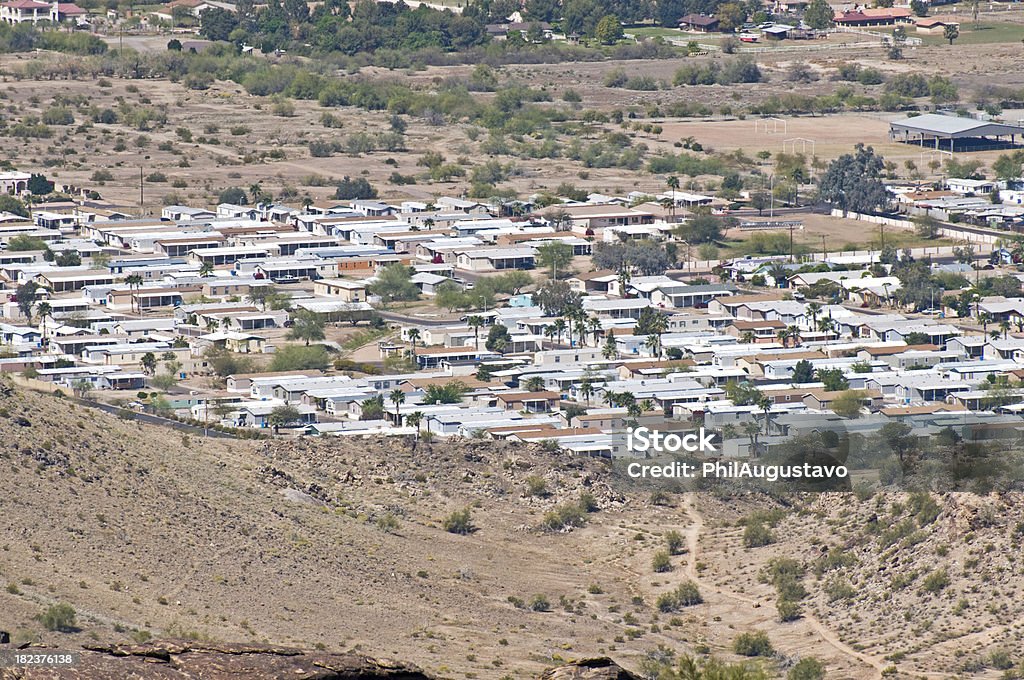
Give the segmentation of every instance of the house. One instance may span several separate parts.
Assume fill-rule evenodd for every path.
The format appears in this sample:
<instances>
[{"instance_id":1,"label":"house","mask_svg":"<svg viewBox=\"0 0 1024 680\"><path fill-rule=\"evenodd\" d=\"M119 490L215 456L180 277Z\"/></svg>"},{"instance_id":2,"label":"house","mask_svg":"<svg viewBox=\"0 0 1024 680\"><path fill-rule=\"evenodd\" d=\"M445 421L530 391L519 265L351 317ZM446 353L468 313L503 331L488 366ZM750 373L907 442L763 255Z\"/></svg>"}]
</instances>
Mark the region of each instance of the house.
<instances>
[{"instance_id":1,"label":"house","mask_svg":"<svg viewBox=\"0 0 1024 680\"><path fill-rule=\"evenodd\" d=\"M915 20L915 32L928 35L944 35L947 26L951 26L959 28L960 22L948 18L938 17L923 17Z\"/></svg>"},{"instance_id":2,"label":"house","mask_svg":"<svg viewBox=\"0 0 1024 680\"><path fill-rule=\"evenodd\" d=\"M513 247L509 248L479 248L455 251L456 263L457 268L473 271L488 271L518 269L523 270L533 269L535 264L535 249L528 247Z\"/></svg>"},{"instance_id":3,"label":"house","mask_svg":"<svg viewBox=\"0 0 1024 680\"><path fill-rule=\"evenodd\" d=\"M691 13L683 16L679 21L679 27L684 30L705 33L714 32L718 30L719 26L719 20L711 15Z\"/></svg>"},{"instance_id":4,"label":"house","mask_svg":"<svg viewBox=\"0 0 1024 680\"><path fill-rule=\"evenodd\" d=\"M319 296L336 297L347 302L366 302L368 284L364 281L335 278L331 279L321 279L314 282L314 294Z\"/></svg>"},{"instance_id":5,"label":"house","mask_svg":"<svg viewBox=\"0 0 1024 680\"><path fill-rule=\"evenodd\" d=\"M788 327L781 320L773 319L771 320L736 320L726 327L726 333L741 339L753 337L753 342L761 344L777 342L778 331L783 331Z\"/></svg>"},{"instance_id":6,"label":"house","mask_svg":"<svg viewBox=\"0 0 1024 680\"><path fill-rule=\"evenodd\" d=\"M0 172L0 193L12 195L18 195L27 190L29 182L32 174L23 172L11 171ZM4 15L4 7L10 3L0 3L0 20L2 20ZM26 218L18 218L23 220Z\"/></svg>"},{"instance_id":7,"label":"house","mask_svg":"<svg viewBox=\"0 0 1024 680\"><path fill-rule=\"evenodd\" d=\"M489 36L493 39L499 41L506 40L511 33L517 32L526 38L531 31L540 31L544 39L550 39L552 36L552 26L546 22L541 21L539 22L522 22L500 23L487 24L485 28Z\"/></svg>"},{"instance_id":8,"label":"house","mask_svg":"<svg viewBox=\"0 0 1024 680\"><path fill-rule=\"evenodd\" d=\"M10 0L0 4L0 21L13 25L27 22L34 24L42 20L49 21L52 5L34 0Z\"/></svg>"},{"instance_id":9,"label":"house","mask_svg":"<svg viewBox=\"0 0 1024 680\"><path fill-rule=\"evenodd\" d=\"M495 397L497 405L507 410L523 411L529 413L547 413L557 410L560 397L559 392L545 391L537 392L508 392L499 394Z\"/></svg>"},{"instance_id":10,"label":"house","mask_svg":"<svg viewBox=\"0 0 1024 680\"><path fill-rule=\"evenodd\" d=\"M831 391L823 389L816 389L808 391L803 400L804 404L809 408L820 410L830 410L834 400L844 394L846 391ZM863 405L872 411L876 411L881 407L882 401L882 392L875 390L864 390L862 395L863 399Z\"/></svg>"},{"instance_id":11,"label":"house","mask_svg":"<svg viewBox=\"0 0 1024 680\"><path fill-rule=\"evenodd\" d=\"M78 23L88 14L87 10L80 7L73 3L57 2L52 2L50 12L50 21L55 24L59 24L67 22L73 22Z\"/></svg>"},{"instance_id":12,"label":"house","mask_svg":"<svg viewBox=\"0 0 1024 680\"><path fill-rule=\"evenodd\" d=\"M886 26L913 23L912 14L909 8L897 7L887 8L864 8L837 12L834 16L834 21L837 26L846 27Z\"/></svg>"}]
</instances>

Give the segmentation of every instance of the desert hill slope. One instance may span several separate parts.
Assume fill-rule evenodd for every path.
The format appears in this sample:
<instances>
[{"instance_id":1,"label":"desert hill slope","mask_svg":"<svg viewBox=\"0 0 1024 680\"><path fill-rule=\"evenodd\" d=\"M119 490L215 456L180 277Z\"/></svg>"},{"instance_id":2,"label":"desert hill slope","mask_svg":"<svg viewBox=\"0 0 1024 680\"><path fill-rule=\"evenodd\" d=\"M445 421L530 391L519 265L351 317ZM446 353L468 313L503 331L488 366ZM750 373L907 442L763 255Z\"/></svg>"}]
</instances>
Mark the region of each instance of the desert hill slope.
<instances>
[{"instance_id":1,"label":"desert hill slope","mask_svg":"<svg viewBox=\"0 0 1024 680\"><path fill-rule=\"evenodd\" d=\"M770 677L783 677L797 660L811 655L824 662L831 678L874 678L891 665L925 677L948 677L952 666L965 676L996 677L992 654L1018 646L1021 569L1015 555L1022 504L1015 498L976 499L985 521L961 526L963 513L938 496L935 518L902 534L884 549L862 528L872 515L894 525L910 512L897 495L860 500L852 494L798 499L779 509L769 546L743 547L743 521L772 505L763 498L725 498L712 494L652 495L648 489L619 492L601 463L501 442L319 439L266 442L202 439L98 412L86 406L0 384L0 630L10 631L14 643L34 642L67 648L165 638L349 652L410 664L438 677L536 677L546 669L580 658L609 656L634 673L674 654L711 653L735 662L734 643L743 631L767 631L776 654L763 662ZM804 566L802 617L780 623L775 588L761 577L768 562L779 557L795 558ZM657 599L691 579L699 586L702 603L666 610ZM40 616L59 602L73 606L77 617L70 631L49 630ZM672 530L684 539L664 572L651 568ZM818 559L837 544L854 556L815 576ZM473 532L461 535L444 529L453 512L468 509ZM931 593L921 584L945 560L949 583ZM558 515L580 525L568 532L545 529ZM583 500L592 512L571 512ZM972 548L956 542L970 532ZM906 625L932 618L937 626ZM892 587L916 572L909 585Z\"/></svg>"}]
</instances>

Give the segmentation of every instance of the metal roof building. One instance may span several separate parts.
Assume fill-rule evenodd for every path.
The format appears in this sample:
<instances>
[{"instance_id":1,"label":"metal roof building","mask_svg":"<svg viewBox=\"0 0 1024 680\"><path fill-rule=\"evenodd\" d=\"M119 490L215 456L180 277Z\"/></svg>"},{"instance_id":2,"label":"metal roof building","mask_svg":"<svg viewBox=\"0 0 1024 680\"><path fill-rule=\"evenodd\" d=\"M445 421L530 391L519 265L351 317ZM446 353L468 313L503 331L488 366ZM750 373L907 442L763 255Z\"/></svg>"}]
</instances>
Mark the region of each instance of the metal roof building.
<instances>
[{"instance_id":1,"label":"metal roof building","mask_svg":"<svg viewBox=\"0 0 1024 680\"><path fill-rule=\"evenodd\" d=\"M933 147L943 151L975 151L1011 147L1018 143L1017 136L1024 143L1024 127L1010 124L937 114L924 114L890 122L890 140Z\"/></svg>"}]
</instances>

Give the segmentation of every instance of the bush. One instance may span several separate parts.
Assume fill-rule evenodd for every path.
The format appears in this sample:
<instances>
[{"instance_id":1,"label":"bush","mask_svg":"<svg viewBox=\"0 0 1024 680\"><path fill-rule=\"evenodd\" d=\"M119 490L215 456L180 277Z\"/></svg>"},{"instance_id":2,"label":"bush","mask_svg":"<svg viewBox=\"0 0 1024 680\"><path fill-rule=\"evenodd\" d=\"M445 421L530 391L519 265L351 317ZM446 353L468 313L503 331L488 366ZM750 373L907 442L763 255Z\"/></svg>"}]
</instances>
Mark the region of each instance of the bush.
<instances>
[{"instance_id":1,"label":"bush","mask_svg":"<svg viewBox=\"0 0 1024 680\"><path fill-rule=\"evenodd\" d=\"M681 608L700 604L704 601L695 582L688 580L679 585L675 590L661 595L656 599L656 605L660 611L668 613L676 611Z\"/></svg>"},{"instance_id":2,"label":"bush","mask_svg":"<svg viewBox=\"0 0 1024 680\"><path fill-rule=\"evenodd\" d=\"M683 548L684 542L683 536L676 530L667 531L664 537L665 539L667 548L670 554L677 555L681 553Z\"/></svg>"},{"instance_id":3,"label":"bush","mask_svg":"<svg viewBox=\"0 0 1024 680\"><path fill-rule=\"evenodd\" d=\"M529 606L531 610L539 612L545 612L550 611L550 603L547 597L542 594L536 594L531 598Z\"/></svg>"},{"instance_id":4,"label":"bush","mask_svg":"<svg viewBox=\"0 0 1024 680\"><path fill-rule=\"evenodd\" d=\"M667 551L661 550L655 554L652 560L652 569L657 573L662 573L670 571L673 569L669 553Z\"/></svg>"},{"instance_id":5,"label":"bush","mask_svg":"<svg viewBox=\"0 0 1024 680\"><path fill-rule=\"evenodd\" d=\"M802 659L791 667L787 675L787 680L824 680L825 676L825 668L823 664L813 657L807 657Z\"/></svg>"},{"instance_id":6,"label":"bush","mask_svg":"<svg viewBox=\"0 0 1024 680\"><path fill-rule=\"evenodd\" d=\"M796 620L802 616L800 604L794 600L786 599L778 599L777 606L780 622L788 622Z\"/></svg>"},{"instance_id":7,"label":"bush","mask_svg":"<svg viewBox=\"0 0 1024 680\"><path fill-rule=\"evenodd\" d=\"M71 605L64 603L59 603L49 607L44 614L41 615L40 620L43 625L47 630L61 632L69 632L73 630L76 622L76 611Z\"/></svg>"},{"instance_id":8,"label":"bush","mask_svg":"<svg viewBox=\"0 0 1024 680\"><path fill-rule=\"evenodd\" d=\"M545 479L537 475L532 475L526 479L527 493L532 496L544 496L549 495Z\"/></svg>"},{"instance_id":9,"label":"bush","mask_svg":"<svg viewBox=\"0 0 1024 680\"><path fill-rule=\"evenodd\" d=\"M326 369L331 363L331 359L326 349L319 345L310 345L288 344L279 348L270 364L269 371L318 370Z\"/></svg>"},{"instance_id":10,"label":"bush","mask_svg":"<svg viewBox=\"0 0 1024 680\"><path fill-rule=\"evenodd\" d=\"M733 648L735 653L742 656L755 657L768 657L774 655L774 650L766 633L762 631L741 633L734 641Z\"/></svg>"},{"instance_id":11,"label":"bush","mask_svg":"<svg viewBox=\"0 0 1024 680\"><path fill-rule=\"evenodd\" d=\"M450 533L465 535L473 532L475 528L472 523L470 508L463 508L465 509L455 511L446 518L443 523L443 528Z\"/></svg>"},{"instance_id":12,"label":"bush","mask_svg":"<svg viewBox=\"0 0 1024 680\"><path fill-rule=\"evenodd\" d=\"M585 523L584 511L579 504L568 503L557 507L544 515L543 524L546 529L553 531L559 531L566 528L581 526Z\"/></svg>"},{"instance_id":13,"label":"bush","mask_svg":"<svg viewBox=\"0 0 1024 680\"><path fill-rule=\"evenodd\" d=\"M922 591L929 593L938 593L950 584L950 578L946 569L933 571L926 576L922 583Z\"/></svg>"},{"instance_id":14,"label":"bush","mask_svg":"<svg viewBox=\"0 0 1024 680\"><path fill-rule=\"evenodd\" d=\"M750 548L762 547L775 542L775 536L767 526L760 522L755 522L747 525L743 535L743 543L745 547Z\"/></svg>"}]
</instances>

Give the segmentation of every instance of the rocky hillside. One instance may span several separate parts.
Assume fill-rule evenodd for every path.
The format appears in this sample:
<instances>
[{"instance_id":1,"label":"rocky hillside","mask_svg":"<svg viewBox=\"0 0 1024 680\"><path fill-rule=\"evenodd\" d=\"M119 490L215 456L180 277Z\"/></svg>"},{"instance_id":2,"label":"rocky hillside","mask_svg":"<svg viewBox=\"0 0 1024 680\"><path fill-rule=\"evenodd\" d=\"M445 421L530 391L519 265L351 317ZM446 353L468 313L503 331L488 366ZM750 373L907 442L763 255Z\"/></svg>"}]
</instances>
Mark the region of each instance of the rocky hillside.
<instances>
[{"instance_id":1,"label":"rocky hillside","mask_svg":"<svg viewBox=\"0 0 1024 680\"><path fill-rule=\"evenodd\" d=\"M411 662L435 674L534 675L565 660L608 654L641 654L616 644L631 626L622 617L633 597L631 575L617 561L635 531L623 529L632 507L603 483L601 466L526 449L477 441L448 445L396 440L320 440L278 443L207 440L110 416L57 398L5 387L0 397L0 610L0 630L9 631L15 644L33 641L73 648L96 639L138 643L165 636L202 641L235 641L348 651ZM572 532L543 530L546 512L577 505L583 498L592 506ZM73 608L74 622L55 631L44 615L62 603ZM455 511L468 511L468 534L446 531L445 522Z\"/></svg>"}]
</instances>

